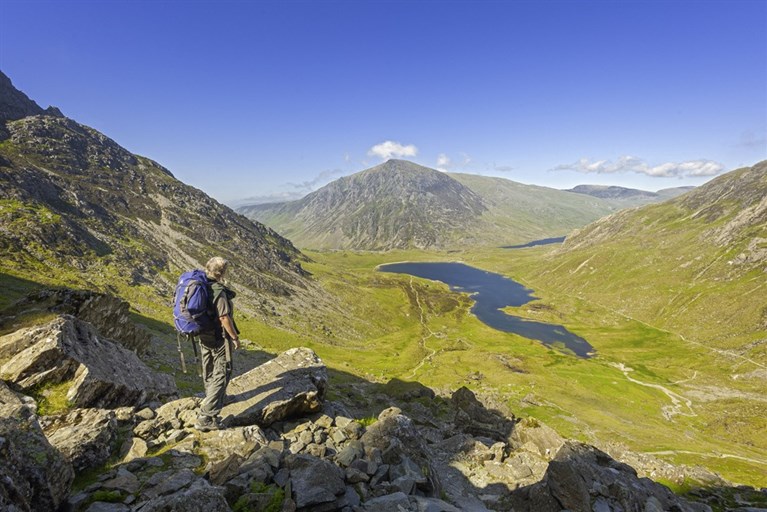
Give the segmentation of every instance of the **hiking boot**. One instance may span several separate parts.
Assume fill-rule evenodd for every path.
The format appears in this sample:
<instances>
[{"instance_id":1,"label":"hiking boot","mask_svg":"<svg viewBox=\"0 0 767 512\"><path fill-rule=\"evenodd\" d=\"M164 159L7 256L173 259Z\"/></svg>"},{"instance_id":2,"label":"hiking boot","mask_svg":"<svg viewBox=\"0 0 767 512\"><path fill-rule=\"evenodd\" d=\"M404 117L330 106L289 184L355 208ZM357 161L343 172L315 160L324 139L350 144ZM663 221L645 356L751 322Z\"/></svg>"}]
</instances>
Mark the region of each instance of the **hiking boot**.
<instances>
[{"instance_id":1,"label":"hiking boot","mask_svg":"<svg viewBox=\"0 0 767 512\"><path fill-rule=\"evenodd\" d=\"M206 432L214 430L220 430L220 425L216 418L202 415L198 417L197 421L193 427L202 432Z\"/></svg>"}]
</instances>

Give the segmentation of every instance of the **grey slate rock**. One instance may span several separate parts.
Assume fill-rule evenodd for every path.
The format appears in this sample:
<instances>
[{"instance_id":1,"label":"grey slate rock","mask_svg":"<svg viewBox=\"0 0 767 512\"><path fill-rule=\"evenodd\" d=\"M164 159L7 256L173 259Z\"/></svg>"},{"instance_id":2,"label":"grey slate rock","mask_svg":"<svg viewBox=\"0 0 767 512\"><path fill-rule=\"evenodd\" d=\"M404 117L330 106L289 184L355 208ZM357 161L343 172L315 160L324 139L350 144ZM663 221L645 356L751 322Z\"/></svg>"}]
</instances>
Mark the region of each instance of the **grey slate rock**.
<instances>
[{"instance_id":1,"label":"grey slate rock","mask_svg":"<svg viewBox=\"0 0 767 512\"><path fill-rule=\"evenodd\" d=\"M250 371L233 379L226 390L233 401L223 408L221 415L230 426L253 425L267 426L279 421L320 411L328 381L327 369L322 361L311 349L299 347L281 353L277 357Z\"/></svg>"},{"instance_id":2,"label":"grey slate rock","mask_svg":"<svg viewBox=\"0 0 767 512\"><path fill-rule=\"evenodd\" d=\"M26 390L42 384L72 381L66 398L77 407L114 408L122 406L138 406L151 399L175 395L177 390L171 375L156 373L146 366L135 353L112 341L102 337L92 325L69 315L63 315L40 327L26 328L0 337L0 352L10 357L0 368L0 376Z\"/></svg>"},{"instance_id":3,"label":"grey slate rock","mask_svg":"<svg viewBox=\"0 0 767 512\"><path fill-rule=\"evenodd\" d=\"M68 458L77 473L103 465L111 456L114 442L117 436L117 423L114 412L103 409L76 409L69 413L45 418L41 420L44 432L50 443Z\"/></svg>"},{"instance_id":4,"label":"grey slate rock","mask_svg":"<svg viewBox=\"0 0 767 512\"><path fill-rule=\"evenodd\" d=\"M407 511L410 507L409 497L404 492L396 492L394 493L374 498L367 501L363 504L363 507L366 512L391 512L401 510Z\"/></svg>"},{"instance_id":5,"label":"grey slate rock","mask_svg":"<svg viewBox=\"0 0 767 512\"><path fill-rule=\"evenodd\" d=\"M336 501L337 497L344 494L346 490L343 473L337 466L328 461L305 455L291 455L286 458L285 464L290 472L290 480L293 498L299 509L306 507L319 505Z\"/></svg>"},{"instance_id":6,"label":"grey slate rock","mask_svg":"<svg viewBox=\"0 0 767 512\"><path fill-rule=\"evenodd\" d=\"M67 500L74 474L71 464L47 440L33 412L0 380L0 509L25 511L32 510L55 510Z\"/></svg>"}]
</instances>

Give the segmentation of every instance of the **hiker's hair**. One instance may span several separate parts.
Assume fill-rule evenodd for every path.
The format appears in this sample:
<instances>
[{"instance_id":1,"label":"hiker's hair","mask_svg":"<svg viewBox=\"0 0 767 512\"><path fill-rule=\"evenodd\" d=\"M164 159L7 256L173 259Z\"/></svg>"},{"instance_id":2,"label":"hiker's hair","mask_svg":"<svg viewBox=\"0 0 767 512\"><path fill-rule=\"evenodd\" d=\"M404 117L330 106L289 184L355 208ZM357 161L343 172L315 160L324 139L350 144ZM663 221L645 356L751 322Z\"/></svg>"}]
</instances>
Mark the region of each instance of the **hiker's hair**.
<instances>
[{"instance_id":1,"label":"hiker's hair","mask_svg":"<svg viewBox=\"0 0 767 512\"><path fill-rule=\"evenodd\" d=\"M226 272L229 263L228 260L218 256L214 256L208 261L205 266L205 271L208 277L212 278L218 281L222 280Z\"/></svg>"}]
</instances>

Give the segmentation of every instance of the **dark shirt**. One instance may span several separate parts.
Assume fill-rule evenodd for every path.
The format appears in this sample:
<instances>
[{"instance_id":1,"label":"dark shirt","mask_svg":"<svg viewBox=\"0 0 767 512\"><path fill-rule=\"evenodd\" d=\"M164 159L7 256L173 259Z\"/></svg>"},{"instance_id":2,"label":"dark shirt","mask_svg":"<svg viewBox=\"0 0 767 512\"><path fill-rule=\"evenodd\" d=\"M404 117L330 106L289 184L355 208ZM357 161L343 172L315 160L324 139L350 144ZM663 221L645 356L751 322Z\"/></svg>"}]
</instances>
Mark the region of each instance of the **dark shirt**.
<instances>
[{"instance_id":1,"label":"dark shirt","mask_svg":"<svg viewBox=\"0 0 767 512\"><path fill-rule=\"evenodd\" d=\"M210 313L213 318L213 323L214 327L212 331L200 333L200 342L211 348L219 348L222 344L226 334L221 323L220 317L225 316L229 316L235 328L235 332L239 333L233 318L233 306L231 301L237 294L228 288L223 284L209 278L211 288L210 299Z\"/></svg>"}]
</instances>

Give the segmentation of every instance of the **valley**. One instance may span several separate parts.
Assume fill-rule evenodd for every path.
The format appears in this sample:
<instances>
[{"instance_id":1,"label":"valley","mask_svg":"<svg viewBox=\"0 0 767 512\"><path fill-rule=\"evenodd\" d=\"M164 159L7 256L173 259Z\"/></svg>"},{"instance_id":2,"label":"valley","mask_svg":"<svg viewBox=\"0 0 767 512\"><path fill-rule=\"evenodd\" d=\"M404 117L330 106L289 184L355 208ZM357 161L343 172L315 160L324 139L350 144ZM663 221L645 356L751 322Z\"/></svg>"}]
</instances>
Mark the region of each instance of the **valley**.
<instances>
[{"instance_id":1,"label":"valley","mask_svg":"<svg viewBox=\"0 0 767 512\"><path fill-rule=\"evenodd\" d=\"M332 365L380 383L396 380L416 381L439 390L465 385L493 399L518 416L530 415L554 427L561 434L595 444L619 442L639 452L655 453L676 463L704 466L735 482L765 486L767 470L767 447L760 433L764 431L767 403L763 393L763 380L734 377L759 370L763 363L721 357L718 351L590 301L536 286L534 264L548 248L533 248L515 258L500 250L452 253L414 251L389 253L309 253L314 262L306 266L324 287L345 299L350 317L358 317L361 340L342 342L340 347L320 342L312 347ZM595 358L581 359L542 346L537 342L489 328L470 314L471 301L440 283L407 276L388 276L375 271L376 265L402 261L465 261L481 268L502 269L534 290L540 300L513 310L515 315L562 324L591 343L598 350Z\"/></svg>"}]
</instances>

